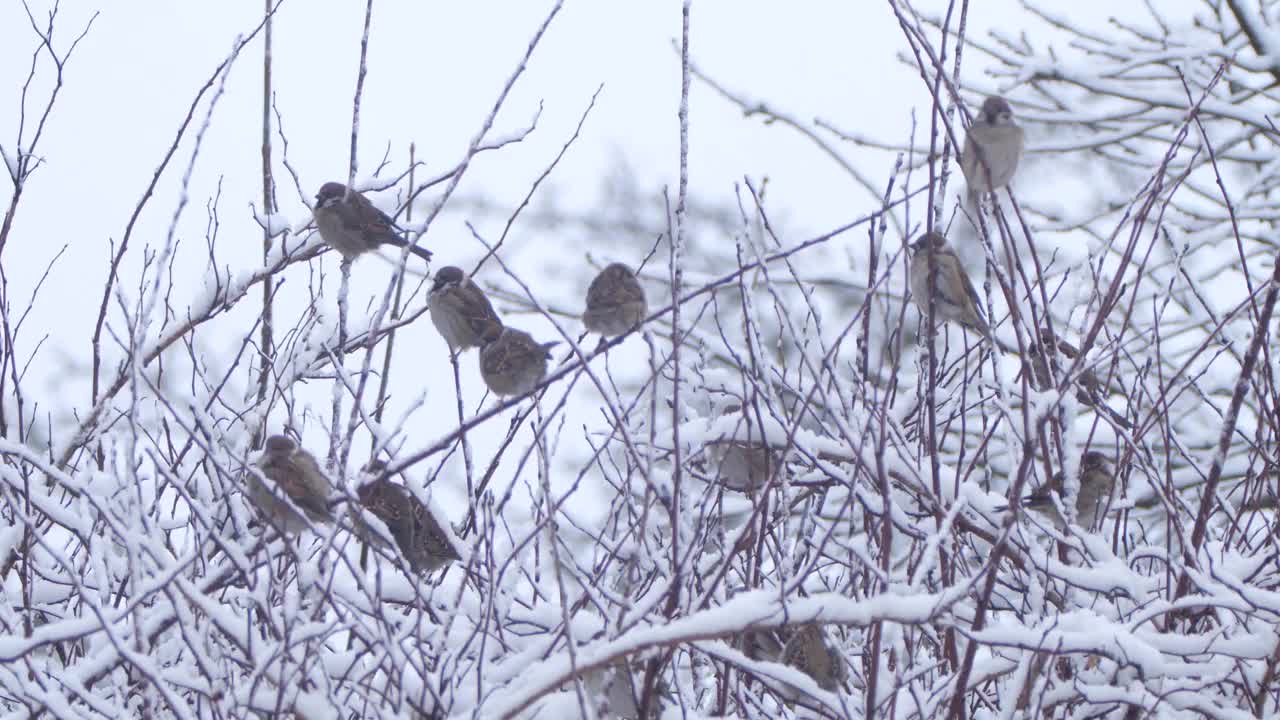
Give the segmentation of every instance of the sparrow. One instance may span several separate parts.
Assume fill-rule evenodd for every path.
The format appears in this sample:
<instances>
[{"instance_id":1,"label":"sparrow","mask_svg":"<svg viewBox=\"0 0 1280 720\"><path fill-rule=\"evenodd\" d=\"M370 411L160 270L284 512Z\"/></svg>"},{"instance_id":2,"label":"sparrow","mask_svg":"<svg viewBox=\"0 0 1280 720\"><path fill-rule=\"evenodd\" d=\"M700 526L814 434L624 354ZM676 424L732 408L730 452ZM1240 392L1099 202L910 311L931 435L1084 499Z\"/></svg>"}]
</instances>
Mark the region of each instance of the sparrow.
<instances>
[{"instance_id":1,"label":"sparrow","mask_svg":"<svg viewBox=\"0 0 1280 720\"><path fill-rule=\"evenodd\" d=\"M777 662L782 662L786 642L789 638L789 634L785 627L770 629L745 631L737 636L737 645L749 659L758 661Z\"/></svg>"},{"instance_id":2,"label":"sparrow","mask_svg":"<svg viewBox=\"0 0 1280 720\"><path fill-rule=\"evenodd\" d=\"M626 264L614 263L601 270L588 287L585 310L582 316L585 327L606 337L624 334L643 321L648 312L644 291L632 270Z\"/></svg>"},{"instance_id":3,"label":"sparrow","mask_svg":"<svg viewBox=\"0 0 1280 720\"><path fill-rule=\"evenodd\" d=\"M985 336L990 337L990 329L983 315L979 298L963 266L942 235L936 232L928 232L911 245L912 252L909 270L909 278L912 297L923 315L928 316L931 284L937 291L933 293L935 317L942 321L954 321Z\"/></svg>"},{"instance_id":4,"label":"sparrow","mask_svg":"<svg viewBox=\"0 0 1280 720\"><path fill-rule=\"evenodd\" d=\"M1069 342L1058 338L1046 327L1040 329L1040 343L1030 343L1028 347L1032 384L1037 390L1044 391L1056 386L1051 367L1060 375L1063 370L1056 358L1058 353L1073 361L1079 354L1079 350ZM1105 404L1104 397L1111 391L1092 368L1085 367L1079 374L1076 384L1076 398L1082 404L1100 411L1106 412L1117 425L1124 428L1130 428L1132 423Z\"/></svg>"},{"instance_id":5,"label":"sparrow","mask_svg":"<svg viewBox=\"0 0 1280 720\"><path fill-rule=\"evenodd\" d=\"M284 534L294 534L310 526L310 522L330 522L334 519L327 505L327 499L333 488L313 455L303 449L290 437L283 435L274 435L267 438L257 465L263 476L272 481L275 487L269 487L255 472L248 475L248 498L266 517L269 522Z\"/></svg>"},{"instance_id":6,"label":"sparrow","mask_svg":"<svg viewBox=\"0 0 1280 720\"><path fill-rule=\"evenodd\" d=\"M384 244L402 247L408 245L410 251L429 261L433 255L429 250L410 244L398 234L393 220L375 206L359 192L347 188L343 183L328 182L321 187L315 198L316 202L313 214L322 239L349 261Z\"/></svg>"},{"instance_id":7,"label":"sparrow","mask_svg":"<svg viewBox=\"0 0 1280 720\"><path fill-rule=\"evenodd\" d=\"M1008 185L1016 171L1024 143L1024 132L1014 121L1011 107L1005 99L999 96L991 96L985 100L980 111L969 128L960 158L960 165L968 187L968 196L972 207L977 207L980 194L995 191Z\"/></svg>"},{"instance_id":8,"label":"sparrow","mask_svg":"<svg viewBox=\"0 0 1280 720\"><path fill-rule=\"evenodd\" d=\"M504 326L483 291L457 267L447 266L436 272L429 296L429 309L432 322L449 345L452 353L460 352L470 348L483 346L485 337L496 337Z\"/></svg>"},{"instance_id":9,"label":"sparrow","mask_svg":"<svg viewBox=\"0 0 1280 720\"><path fill-rule=\"evenodd\" d=\"M597 709L600 717L617 718L621 720L636 720L640 717L638 704L635 700L642 690L643 673L635 674L627 661L620 660L600 668L588 671L582 675L584 689L588 701ZM666 692L666 683L660 677L655 686L656 702L651 703L649 717L659 717L658 709Z\"/></svg>"},{"instance_id":10,"label":"sparrow","mask_svg":"<svg viewBox=\"0 0 1280 720\"><path fill-rule=\"evenodd\" d=\"M527 333L506 326L481 347L479 358L481 376L489 390L500 396L513 396L525 394L537 386L546 375L550 349L556 342L538 343Z\"/></svg>"},{"instance_id":11,"label":"sparrow","mask_svg":"<svg viewBox=\"0 0 1280 720\"><path fill-rule=\"evenodd\" d=\"M845 681L845 667L843 659L837 651L829 645L820 626L816 624L806 624L795 631L787 641L783 655L783 662L809 675L822 689L833 692Z\"/></svg>"},{"instance_id":12,"label":"sparrow","mask_svg":"<svg viewBox=\"0 0 1280 720\"><path fill-rule=\"evenodd\" d=\"M1103 514L1115 484L1115 478L1105 454L1095 451L1089 451L1082 456L1080 468L1080 485L1076 500L1077 524L1084 529L1091 529ZM1056 528L1060 530L1066 528L1066 523L1054 502L1053 495L1061 492L1063 479L1060 473L1049 483L1023 499L1023 506L1047 515Z\"/></svg>"},{"instance_id":13,"label":"sparrow","mask_svg":"<svg viewBox=\"0 0 1280 720\"><path fill-rule=\"evenodd\" d=\"M752 443L736 440L719 439L708 443L711 457L716 463L718 480L725 488L740 492L748 492L760 489L776 474L781 472L783 461L782 454L760 442Z\"/></svg>"},{"instance_id":14,"label":"sparrow","mask_svg":"<svg viewBox=\"0 0 1280 720\"><path fill-rule=\"evenodd\" d=\"M417 499L405 488L393 483L384 477L362 485L356 492L363 507L386 524L392 538L408 562L412 571L417 574L430 573L461 558L446 532L429 508ZM366 540L386 544L385 540L365 522L359 520L356 531ZM369 474L380 474L385 468L385 463L376 461L367 468Z\"/></svg>"}]
</instances>

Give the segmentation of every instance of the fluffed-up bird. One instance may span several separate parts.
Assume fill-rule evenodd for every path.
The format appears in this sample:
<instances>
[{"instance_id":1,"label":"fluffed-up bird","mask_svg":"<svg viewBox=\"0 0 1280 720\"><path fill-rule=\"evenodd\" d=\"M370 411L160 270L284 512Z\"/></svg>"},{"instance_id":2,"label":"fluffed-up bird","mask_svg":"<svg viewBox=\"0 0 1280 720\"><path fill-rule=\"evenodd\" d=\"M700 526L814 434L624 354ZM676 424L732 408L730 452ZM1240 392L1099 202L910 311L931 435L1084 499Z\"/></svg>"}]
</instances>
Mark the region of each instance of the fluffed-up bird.
<instances>
[{"instance_id":1,"label":"fluffed-up bird","mask_svg":"<svg viewBox=\"0 0 1280 720\"><path fill-rule=\"evenodd\" d=\"M1090 529L1095 526L1105 510L1115 484L1115 478L1106 455L1096 451L1087 451L1080 460L1080 483L1075 505L1077 513L1076 524L1083 528ZM1052 481L1025 498L1022 504L1027 508L1042 513L1047 516L1058 530L1066 528L1066 523L1054 500L1053 494L1061 495L1063 485L1061 473Z\"/></svg>"},{"instance_id":2,"label":"fluffed-up bird","mask_svg":"<svg viewBox=\"0 0 1280 720\"><path fill-rule=\"evenodd\" d=\"M961 262L942 235L931 231L923 235L911 245L912 254L910 259L909 276L912 297L923 316L928 317L931 295L934 299L934 317L941 322L952 321L990 338L991 333L978 296L970 279Z\"/></svg>"},{"instance_id":3,"label":"fluffed-up bird","mask_svg":"<svg viewBox=\"0 0 1280 720\"><path fill-rule=\"evenodd\" d=\"M449 345L452 352L460 352L473 347L481 347L487 337L495 338L501 331L503 325L486 295L459 267L447 266L436 272L429 296L429 311L432 322Z\"/></svg>"},{"instance_id":4,"label":"fluffed-up bird","mask_svg":"<svg viewBox=\"0 0 1280 720\"><path fill-rule=\"evenodd\" d=\"M314 457L286 435L274 435L267 438L261 455L257 463L262 475L274 483L274 487L269 487L257 474L250 472L247 479L248 497L270 523L284 534L295 534L310 526L309 519L311 523L327 523L334 520L327 502L332 489L331 483Z\"/></svg>"},{"instance_id":5,"label":"fluffed-up bird","mask_svg":"<svg viewBox=\"0 0 1280 720\"><path fill-rule=\"evenodd\" d=\"M409 246L410 251L426 260L430 260L433 254L427 249L409 244L397 231L394 221L375 206L359 192L348 189L346 185L336 182L328 182L321 187L315 198L314 218L322 239L349 261L384 244L399 247Z\"/></svg>"},{"instance_id":6,"label":"fluffed-up bird","mask_svg":"<svg viewBox=\"0 0 1280 720\"><path fill-rule=\"evenodd\" d=\"M415 497L405 488L391 482L390 478L380 477L361 486L357 491L361 505L386 525L396 545L415 574L430 573L460 559L460 555L451 542L449 535L429 508ZM356 525L359 534L367 541L386 544L381 535L364 521L358 521ZM371 475L380 475L385 469L385 464L375 460L366 471Z\"/></svg>"},{"instance_id":7,"label":"fluffed-up bird","mask_svg":"<svg viewBox=\"0 0 1280 720\"><path fill-rule=\"evenodd\" d=\"M820 625L811 623L802 626L795 631L788 640L784 652L784 662L808 675L823 689L829 691L837 691L846 677L844 661L838 652L827 641Z\"/></svg>"},{"instance_id":8,"label":"fluffed-up bird","mask_svg":"<svg viewBox=\"0 0 1280 720\"><path fill-rule=\"evenodd\" d=\"M626 660L620 660L583 674L583 684L587 699L595 707L601 718L617 718L621 720L639 720L640 712L637 697L643 692L642 681L644 675L643 670L636 672ZM659 677L654 689L654 698L645 717L659 717L666 689L665 682Z\"/></svg>"},{"instance_id":9,"label":"fluffed-up bird","mask_svg":"<svg viewBox=\"0 0 1280 720\"><path fill-rule=\"evenodd\" d=\"M1029 343L1027 354L1034 387L1042 392L1056 386L1054 378L1063 372L1079 354L1078 349L1068 341L1057 338L1046 326L1040 330L1040 343ZM1080 403L1105 413L1120 427L1131 428L1131 422L1105 404L1105 397L1110 391L1092 368L1086 366L1079 372L1076 384L1076 398ZM1057 357L1061 353L1069 362L1059 363Z\"/></svg>"},{"instance_id":10,"label":"fluffed-up bird","mask_svg":"<svg viewBox=\"0 0 1280 720\"><path fill-rule=\"evenodd\" d=\"M626 264L614 263L604 268L592 281L587 291L586 308L582 316L586 329L607 337L621 335L629 331L643 321L647 314L647 303L643 289L633 271Z\"/></svg>"},{"instance_id":11,"label":"fluffed-up bird","mask_svg":"<svg viewBox=\"0 0 1280 720\"><path fill-rule=\"evenodd\" d=\"M556 342L538 343L528 333L506 326L496 337L483 345L480 350L479 361L481 376L489 390L500 396L515 396L527 393L537 386L546 375L550 355L549 350Z\"/></svg>"},{"instance_id":12,"label":"fluffed-up bird","mask_svg":"<svg viewBox=\"0 0 1280 720\"><path fill-rule=\"evenodd\" d=\"M706 449L715 465L716 479L726 488L740 492L749 492L757 490L784 471L783 456L781 452L759 441L749 442L733 439L719 439L708 442Z\"/></svg>"},{"instance_id":13,"label":"fluffed-up bird","mask_svg":"<svg viewBox=\"0 0 1280 720\"><path fill-rule=\"evenodd\" d=\"M1024 131L1014 121L1011 106L1002 96L991 96L985 100L980 111L973 121L967 133L963 150L960 157L960 166L967 182L970 205L976 209L981 195L1007 186L1015 174L1024 145Z\"/></svg>"}]
</instances>

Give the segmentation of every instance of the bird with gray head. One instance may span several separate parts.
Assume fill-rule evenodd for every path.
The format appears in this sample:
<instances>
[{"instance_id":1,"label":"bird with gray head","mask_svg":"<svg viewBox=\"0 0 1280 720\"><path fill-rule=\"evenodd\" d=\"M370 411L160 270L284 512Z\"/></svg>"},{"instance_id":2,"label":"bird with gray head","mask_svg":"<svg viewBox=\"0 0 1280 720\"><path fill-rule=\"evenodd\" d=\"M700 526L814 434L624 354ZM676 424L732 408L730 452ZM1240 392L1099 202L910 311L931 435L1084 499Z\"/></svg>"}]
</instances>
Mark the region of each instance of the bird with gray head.
<instances>
[{"instance_id":1,"label":"bird with gray head","mask_svg":"<svg viewBox=\"0 0 1280 720\"><path fill-rule=\"evenodd\" d=\"M349 261L384 244L399 247L409 246L410 251L428 261L433 257L429 250L410 244L398 234L395 222L361 194L338 182L328 182L321 187L315 198L316 203L313 213L318 230L325 243L339 252L345 260Z\"/></svg>"},{"instance_id":2,"label":"bird with gray head","mask_svg":"<svg viewBox=\"0 0 1280 720\"><path fill-rule=\"evenodd\" d=\"M625 264L613 263L602 270L592 281L587 291L586 308L582 316L586 329L607 337L625 334L643 321L648 312L644 291L633 271Z\"/></svg>"},{"instance_id":3,"label":"bird with gray head","mask_svg":"<svg viewBox=\"0 0 1280 720\"><path fill-rule=\"evenodd\" d=\"M489 390L500 396L515 396L529 393L546 377L550 350L557 342L538 343L528 333L505 326L500 332L481 347L479 359L481 376Z\"/></svg>"},{"instance_id":4,"label":"bird with gray head","mask_svg":"<svg viewBox=\"0 0 1280 720\"><path fill-rule=\"evenodd\" d=\"M1103 515L1115 485L1115 478L1106 455L1096 451L1087 451L1080 461L1080 482L1075 504L1076 510L1076 523L1086 530L1094 527ZM1052 481L1023 499L1024 507L1045 514L1058 530L1066 528L1066 522L1053 496L1060 495L1063 487L1063 477L1059 473Z\"/></svg>"},{"instance_id":5,"label":"bird with gray head","mask_svg":"<svg viewBox=\"0 0 1280 720\"><path fill-rule=\"evenodd\" d=\"M911 247L909 278L912 297L923 316L928 317L930 300L932 295L935 317L942 322L952 321L990 338L991 332L983 313L979 298L969 277L958 257L941 234L931 231L920 237Z\"/></svg>"},{"instance_id":6,"label":"bird with gray head","mask_svg":"<svg viewBox=\"0 0 1280 720\"><path fill-rule=\"evenodd\" d=\"M262 474L274 484L269 487L256 473L250 472L247 477L248 497L268 521L283 534L295 534L315 523L332 523L333 517L326 503L333 487L314 457L289 437L282 434L268 437L257 465Z\"/></svg>"},{"instance_id":7,"label":"bird with gray head","mask_svg":"<svg viewBox=\"0 0 1280 720\"><path fill-rule=\"evenodd\" d=\"M968 187L968 195L971 207L977 208L981 194L995 191L1008 185L1016 171L1024 145L1024 131L1014 121L1011 107L1005 99L999 96L991 96L985 100L979 113L974 119L967 133L963 150L960 157L960 165Z\"/></svg>"},{"instance_id":8,"label":"bird with gray head","mask_svg":"<svg viewBox=\"0 0 1280 720\"><path fill-rule=\"evenodd\" d=\"M473 347L481 347L487 337L496 337L504 326L486 295L459 267L447 266L436 272L433 285L429 295L429 311L432 322L449 345L451 352L457 353Z\"/></svg>"},{"instance_id":9,"label":"bird with gray head","mask_svg":"<svg viewBox=\"0 0 1280 720\"><path fill-rule=\"evenodd\" d=\"M430 573L461 558L449 535L429 508L410 493L408 489L392 483L388 477L377 477L372 481L362 485L357 492L362 507L384 523L396 545L409 564L411 571L417 574ZM359 519L356 523L357 533L367 541L386 546L386 540L366 522ZM375 476L383 474L386 468L385 463L377 460L369 465L367 473Z\"/></svg>"}]
</instances>

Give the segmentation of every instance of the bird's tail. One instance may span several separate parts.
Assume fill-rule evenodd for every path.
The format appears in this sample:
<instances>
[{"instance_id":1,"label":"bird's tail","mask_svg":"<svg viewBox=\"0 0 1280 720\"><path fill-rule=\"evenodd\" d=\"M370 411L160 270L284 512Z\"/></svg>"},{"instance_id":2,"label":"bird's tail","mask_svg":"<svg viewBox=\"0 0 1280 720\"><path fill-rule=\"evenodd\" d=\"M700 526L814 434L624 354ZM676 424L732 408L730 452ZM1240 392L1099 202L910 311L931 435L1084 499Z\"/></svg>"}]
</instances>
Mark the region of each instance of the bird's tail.
<instances>
[{"instance_id":1,"label":"bird's tail","mask_svg":"<svg viewBox=\"0 0 1280 720\"><path fill-rule=\"evenodd\" d=\"M407 246L411 252L427 261L432 260L432 251L414 244L409 244L404 238L397 235L387 235L385 239L386 244L390 244L402 248Z\"/></svg>"}]
</instances>

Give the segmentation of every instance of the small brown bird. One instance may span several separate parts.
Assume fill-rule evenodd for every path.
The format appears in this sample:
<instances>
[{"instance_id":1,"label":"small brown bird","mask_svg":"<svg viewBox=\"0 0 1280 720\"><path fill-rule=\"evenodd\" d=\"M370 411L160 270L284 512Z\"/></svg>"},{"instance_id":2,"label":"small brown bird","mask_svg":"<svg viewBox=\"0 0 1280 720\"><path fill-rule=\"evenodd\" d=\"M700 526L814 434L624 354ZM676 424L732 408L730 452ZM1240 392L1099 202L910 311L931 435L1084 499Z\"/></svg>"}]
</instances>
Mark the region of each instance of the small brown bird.
<instances>
[{"instance_id":1,"label":"small brown bird","mask_svg":"<svg viewBox=\"0 0 1280 720\"><path fill-rule=\"evenodd\" d=\"M753 660L772 662L781 662L789 635L785 628L768 629L743 631L738 637L738 646L747 657Z\"/></svg>"},{"instance_id":2,"label":"small brown bird","mask_svg":"<svg viewBox=\"0 0 1280 720\"><path fill-rule=\"evenodd\" d=\"M912 252L909 270L909 276L912 298L923 315L927 317L929 310L929 296L933 295L935 317L942 322L953 321L990 338L990 329L984 317L980 300L968 275L956 254L952 250L943 236L936 232L928 232L911 245ZM937 292L930 293L931 287Z\"/></svg>"},{"instance_id":3,"label":"small brown bird","mask_svg":"<svg viewBox=\"0 0 1280 720\"><path fill-rule=\"evenodd\" d=\"M784 470L782 453L759 442L750 443L738 440L719 439L707 443L707 450L716 465L717 474L716 479L726 488L740 492L749 492L759 489Z\"/></svg>"},{"instance_id":4,"label":"small brown bird","mask_svg":"<svg viewBox=\"0 0 1280 720\"><path fill-rule=\"evenodd\" d=\"M968 186L968 195L971 207L977 207L980 196L1007 186L1016 172L1024 144L1024 132L1014 121L1011 107L1003 97L991 96L984 101L982 108L969 128L960 158L960 165Z\"/></svg>"},{"instance_id":5,"label":"small brown bird","mask_svg":"<svg viewBox=\"0 0 1280 720\"><path fill-rule=\"evenodd\" d=\"M811 677L822 689L833 692L839 689L846 676L845 664L842 657L827 641L821 627L811 623L802 626L795 631L788 640L784 652L784 663L800 670Z\"/></svg>"},{"instance_id":6,"label":"small brown bird","mask_svg":"<svg viewBox=\"0 0 1280 720\"><path fill-rule=\"evenodd\" d=\"M498 396L515 396L527 393L536 387L546 375L550 349L557 342L538 343L527 333L506 326L496 337L481 347L479 359L481 375L487 387Z\"/></svg>"},{"instance_id":7,"label":"small brown bird","mask_svg":"<svg viewBox=\"0 0 1280 720\"><path fill-rule=\"evenodd\" d=\"M410 251L426 260L430 260L433 254L427 249L410 244L397 233L394 221L375 206L359 192L348 189L343 183L328 182L321 187L315 198L316 204L313 212L317 227L323 240L349 261L384 244L402 247L409 245Z\"/></svg>"},{"instance_id":8,"label":"small brown bird","mask_svg":"<svg viewBox=\"0 0 1280 720\"><path fill-rule=\"evenodd\" d=\"M1057 338L1047 327L1040 330L1040 343L1030 343L1028 347L1032 384L1038 390L1043 391L1055 387L1054 376L1059 375L1065 370L1056 358L1059 353L1069 360L1074 360L1079 354L1078 349L1068 341ZM1130 428L1131 424L1127 419L1106 405L1104 397L1111 391L1092 368L1085 367L1079 373L1076 385L1076 397L1079 402L1087 406L1106 413L1119 427Z\"/></svg>"},{"instance_id":9,"label":"small brown bird","mask_svg":"<svg viewBox=\"0 0 1280 720\"><path fill-rule=\"evenodd\" d=\"M635 698L643 691L642 685L643 673L635 674L626 660L620 660L600 668L588 671L583 676L583 686L588 699L600 713L600 717L617 718L621 720L639 720L639 706ZM659 717L663 695L666 691L664 682L660 677L654 689L657 700L651 703L649 717Z\"/></svg>"},{"instance_id":10,"label":"small brown bird","mask_svg":"<svg viewBox=\"0 0 1280 720\"><path fill-rule=\"evenodd\" d=\"M415 497L405 488L392 483L388 478L379 478L360 487L357 493L363 507L386 524L392 538L408 562L412 571L418 574L430 573L461 558L444 529L429 508ZM359 534L367 540L386 545L385 540L365 522L359 521L356 526ZM368 472L375 475L385 469L385 464L378 461L370 464Z\"/></svg>"},{"instance_id":11,"label":"small brown bird","mask_svg":"<svg viewBox=\"0 0 1280 720\"><path fill-rule=\"evenodd\" d=\"M460 352L470 348L482 346L486 337L496 337L501 331L503 324L483 291L457 267L447 266L436 272L433 285L429 295L429 309L432 322L449 345L452 352Z\"/></svg>"},{"instance_id":12,"label":"small brown bird","mask_svg":"<svg viewBox=\"0 0 1280 720\"><path fill-rule=\"evenodd\" d=\"M326 501L332 489L330 482L314 457L286 435L274 435L267 438L262 454L257 463L262 475L274 483L274 487L268 487L256 473L250 472L247 479L248 497L272 525L284 534L294 534L310 526L308 519L315 523L332 523L333 517ZM306 517L297 510L302 510Z\"/></svg>"},{"instance_id":13,"label":"small brown bird","mask_svg":"<svg viewBox=\"0 0 1280 720\"><path fill-rule=\"evenodd\" d=\"M644 291L632 270L626 264L614 263L606 267L597 275L588 288L585 310L582 317L586 329L607 337L625 334L644 320L648 310Z\"/></svg>"},{"instance_id":14,"label":"small brown bird","mask_svg":"<svg viewBox=\"0 0 1280 720\"><path fill-rule=\"evenodd\" d=\"M1092 529L1102 516L1114 488L1115 478L1106 455L1096 451L1088 451L1082 457L1080 465L1080 487L1076 498L1077 524L1084 529ZM1061 530L1066 527L1066 522L1054 501L1053 495L1062 493L1063 479L1060 473L1052 481L1025 498L1023 502L1025 507L1046 514L1057 529Z\"/></svg>"}]
</instances>

